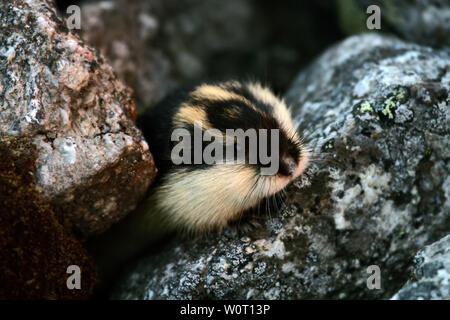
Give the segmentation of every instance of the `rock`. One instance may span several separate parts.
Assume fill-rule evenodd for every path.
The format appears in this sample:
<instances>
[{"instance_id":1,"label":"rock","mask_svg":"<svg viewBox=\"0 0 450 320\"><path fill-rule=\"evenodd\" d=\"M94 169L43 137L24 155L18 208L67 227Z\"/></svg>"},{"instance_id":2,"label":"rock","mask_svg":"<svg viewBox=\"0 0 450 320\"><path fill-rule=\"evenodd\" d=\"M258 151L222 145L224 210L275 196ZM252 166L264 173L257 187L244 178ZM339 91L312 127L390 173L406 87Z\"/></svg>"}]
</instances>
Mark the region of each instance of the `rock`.
<instances>
[{"instance_id":1,"label":"rock","mask_svg":"<svg viewBox=\"0 0 450 320\"><path fill-rule=\"evenodd\" d=\"M82 4L82 33L84 38L101 50L110 61L119 78L133 88L138 112L159 101L175 88L206 80L220 80L239 77L246 78L250 76L276 84L278 90L285 90L300 66L320 52L328 43L336 41L340 35L332 25L334 21L333 5L300 2L295 0L285 1L283 7L269 1L233 0L226 1L216 0L201 1L195 0L180 0L176 2L160 0L114 0L112 1L90 1Z\"/></svg>"},{"instance_id":2,"label":"rock","mask_svg":"<svg viewBox=\"0 0 450 320\"><path fill-rule=\"evenodd\" d=\"M450 46L450 2L447 0L418 0L410 1L403 0L393 2L383 1L382 7L386 10L384 15L389 25L401 35L404 39L426 45L437 47Z\"/></svg>"},{"instance_id":3,"label":"rock","mask_svg":"<svg viewBox=\"0 0 450 320\"><path fill-rule=\"evenodd\" d=\"M83 37L102 51L110 60L114 69L123 80L133 88L138 108L143 108L160 100L173 89L190 81L195 81L205 76L207 58L217 52L226 51L236 47L254 48L258 41L258 36L248 37L249 30L253 27L252 8L249 1L201 1L183 0L178 2L138 0L116 0L109 2L91 2L82 5L83 21Z\"/></svg>"},{"instance_id":4,"label":"rock","mask_svg":"<svg viewBox=\"0 0 450 320\"><path fill-rule=\"evenodd\" d=\"M35 145L25 137L0 136L0 284L0 299L66 299L86 299L92 294L96 279L96 268L93 261L88 255L80 242L64 228L50 205L42 199L34 183L33 169L37 158L37 151ZM67 268L72 265L77 265L82 273L82 284L80 289L70 290L66 283L71 274L67 274Z\"/></svg>"},{"instance_id":5,"label":"rock","mask_svg":"<svg viewBox=\"0 0 450 320\"><path fill-rule=\"evenodd\" d=\"M263 226L244 236L238 236L230 230L219 235L213 234L197 239L173 239L159 249L158 253L146 256L133 264L112 292L111 297L123 299L292 299L315 298L389 298L405 283L410 259L417 250L450 232L450 159L449 155L450 127L449 119L450 53L403 42L397 39L373 34L351 37L327 51L299 75L286 96L294 117L315 155L315 160L302 177L288 187L286 204L276 216L272 215ZM377 265L381 272L381 289L368 289L368 266Z\"/></svg>"},{"instance_id":6,"label":"rock","mask_svg":"<svg viewBox=\"0 0 450 320\"><path fill-rule=\"evenodd\" d=\"M77 231L84 235L89 235L102 232L133 209L144 194L155 173L153 161L146 142L134 123L134 106L128 90L114 75L110 66L105 63L103 57L66 29L64 22L59 19L49 1L27 0L16 0L0 2L0 135L25 137L37 147L38 154L34 170L36 185L45 200L49 201L64 218L72 223Z\"/></svg>"},{"instance_id":7,"label":"rock","mask_svg":"<svg viewBox=\"0 0 450 320\"><path fill-rule=\"evenodd\" d=\"M450 1L446 0L400 0L396 1L382 0L350 0L339 2L340 10L340 25L349 33L364 31L368 31L366 21L369 16L366 12L367 8L371 5L379 5L381 14L381 31L394 32L406 40L435 47L442 47L450 45Z\"/></svg>"},{"instance_id":8,"label":"rock","mask_svg":"<svg viewBox=\"0 0 450 320\"><path fill-rule=\"evenodd\" d=\"M449 235L419 251L414 258L414 264L413 277L391 298L395 300L403 299L406 300L419 300L426 299L450 300L450 235Z\"/></svg>"}]
</instances>

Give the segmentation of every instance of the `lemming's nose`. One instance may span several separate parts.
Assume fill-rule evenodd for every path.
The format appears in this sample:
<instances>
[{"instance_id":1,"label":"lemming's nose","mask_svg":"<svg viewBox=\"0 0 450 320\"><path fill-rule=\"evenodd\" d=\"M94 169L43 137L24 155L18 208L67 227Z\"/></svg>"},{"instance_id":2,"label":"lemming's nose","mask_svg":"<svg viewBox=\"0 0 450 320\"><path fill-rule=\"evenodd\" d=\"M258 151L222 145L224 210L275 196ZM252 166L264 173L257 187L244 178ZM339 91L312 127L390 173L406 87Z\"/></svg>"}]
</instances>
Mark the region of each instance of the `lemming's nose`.
<instances>
[{"instance_id":1,"label":"lemming's nose","mask_svg":"<svg viewBox=\"0 0 450 320\"><path fill-rule=\"evenodd\" d=\"M289 176L293 175L297 168L297 164L295 160L294 162L294 159L290 157L288 157L283 160L286 169Z\"/></svg>"}]
</instances>

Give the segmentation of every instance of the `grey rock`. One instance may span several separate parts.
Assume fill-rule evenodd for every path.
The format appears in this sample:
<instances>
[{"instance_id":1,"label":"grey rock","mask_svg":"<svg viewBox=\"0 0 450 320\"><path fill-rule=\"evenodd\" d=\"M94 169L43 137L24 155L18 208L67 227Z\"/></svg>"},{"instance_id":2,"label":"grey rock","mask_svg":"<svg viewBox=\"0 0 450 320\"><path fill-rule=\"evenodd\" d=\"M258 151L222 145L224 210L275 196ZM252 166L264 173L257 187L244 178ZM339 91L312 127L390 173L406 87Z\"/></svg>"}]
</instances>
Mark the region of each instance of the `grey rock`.
<instances>
[{"instance_id":1,"label":"grey rock","mask_svg":"<svg viewBox=\"0 0 450 320\"><path fill-rule=\"evenodd\" d=\"M391 298L394 300L424 300L422 299L431 300L450 300L450 234L440 240L426 247L418 252L414 259L414 264L413 275L409 281Z\"/></svg>"},{"instance_id":2,"label":"grey rock","mask_svg":"<svg viewBox=\"0 0 450 320\"><path fill-rule=\"evenodd\" d=\"M150 254L132 265L114 289L111 297L123 299L197 299L204 298L225 299L389 298L405 283L410 260L416 251L450 232L450 158L448 153L450 137L450 53L403 42L398 39L371 34L351 37L328 50L298 76L286 96L294 118L313 152L313 162L302 176L288 187L286 203L277 215L272 214L261 227L243 236L230 230L196 239L173 239L163 246L158 253ZM381 271L381 288L370 290L367 286L368 274L367 267L377 265Z\"/></svg>"},{"instance_id":3,"label":"grey rock","mask_svg":"<svg viewBox=\"0 0 450 320\"><path fill-rule=\"evenodd\" d=\"M450 0L398 0L394 1L388 0L351 0L343 3L348 6L354 1L359 7L364 19L364 24L368 16L365 12L369 5L378 5L381 10L381 31L394 31L404 39L410 41L425 45L436 47L450 46Z\"/></svg>"},{"instance_id":4,"label":"grey rock","mask_svg":"<svg viewBox=\"0 0 450 320\"><path fill-rule=\"evenodd\" d=\"M385 1L386 16L389 24L401 34L404 39L427 45L439 47L444 46L450 46L450 1L446 0L419 0L409 1L404 0L391 2Z\"/></svg>"},{"instance_id":5,"label":"grey rock","mask_svg":"<svg viewBox=\"0 0 450 320\"><path fill-rule=\"evenodd\" d=\"M39 154L35 169L36 184L45 199L49 200L66 220L70 221L78 231L85 235L102 232L133 209L143 195L156 172L148 146L141 133L134 124L135 111L129 90L115 77L110 66L105 63L103 58L66 28L65 22L58 18L50 1L24 0L0 2L0 134L27 138L35 143Z\"/></svg>"}]
</instances>

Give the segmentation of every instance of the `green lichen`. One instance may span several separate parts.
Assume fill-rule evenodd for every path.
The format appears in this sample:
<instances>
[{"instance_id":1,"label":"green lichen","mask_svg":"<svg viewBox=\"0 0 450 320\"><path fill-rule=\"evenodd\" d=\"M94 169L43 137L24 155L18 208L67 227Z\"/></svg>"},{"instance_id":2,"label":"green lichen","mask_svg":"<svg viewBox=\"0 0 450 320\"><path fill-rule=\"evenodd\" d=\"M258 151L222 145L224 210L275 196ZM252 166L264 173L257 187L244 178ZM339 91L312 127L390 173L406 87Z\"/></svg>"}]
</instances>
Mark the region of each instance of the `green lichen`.
<instances>
[{"instance_id":1,"label":"green lichen","mask_svg":"<svg viewBox=\"0 0 450 320\"><path fill-rule=\"evenodd\" d=\"M400 239L401 238L405 238L407 234L407 232L403 230L401 230L398 235Z\"/></svg>"},{"instance_id":2,"label":"green lichen","mask_svg":"<svg viewBox=\"0 0 450 320\"><path fill-rule=\"evenodd\" d=\"M383 115L388 117L390 119L394 119L393 110L395 107L395 103L393 100L393 96L392 96L390 97L384 101L384 107L381 112L382 112Z\"/></svg>"},{"instance_id":3,"label":"green lichen","mask_svg":"<svg viewBox=\"0 0 450 320\"><path fill-rule=\"evenodd\" d=\"M330 152L333 148L334 150L334 138L331 138L331 139L324 143L321 147L322 152Z\"/></svg>"},{"instance_id":4,"label":"green lichen","mask_svg":"<svg viewBox=\"0 0 450 320\"><path fill-rule=\"evenodd\" d=\"M394 89L393 90L386 100L384 100L384 106L382 110L381 111L382 114L389 119L394 119L394 111L398 102L400 103L405 102L408 96L408 92L406 88L400 87Z\"/></svg>"},{"instance_id":5,"label":"green lichen","mask_svg":"<svg viewBox=\"0 0 450 320\"><path fill-rule=\"evenodd\" d=\"M282 210L281 215L281 220L283 221L291 215L291 214L288 207L286 207Z\"/></svg>"},{"instance_id":6,"label":"green lichen","mask_svg":"<svg viewBox=\"0 0 450 320\"><path fill-rule=\"evenodd\" d=\"M407 97L408 92L407 91L405 88L401 87L393 90L393 95L395 99L395 100L400 101L404 101Z\"/></svg>"},{"instance_id":7,"label":"green lichen","mask_svg":"<svg viewBox=\"0 0 450 320\"><path fill-rule=\"evenodd\" d=\"M363 113L367 111L369 112L373 111L373 109L369 102L367 101L363 101L365 102L361 103L360 110L359 108L360 113Z\"/></svg>"},{"instance_id":8,"label":"green lichen","mask_svg":"<svg viewBox=\"0 0 450 320\"><path fill-rule=\"evenodd\" d=\"M334 145L334 142L330 140L330 141L327 142L324 146L324 148L330 150L328 149L333 149Z\"/></svg>"}]
</instances>

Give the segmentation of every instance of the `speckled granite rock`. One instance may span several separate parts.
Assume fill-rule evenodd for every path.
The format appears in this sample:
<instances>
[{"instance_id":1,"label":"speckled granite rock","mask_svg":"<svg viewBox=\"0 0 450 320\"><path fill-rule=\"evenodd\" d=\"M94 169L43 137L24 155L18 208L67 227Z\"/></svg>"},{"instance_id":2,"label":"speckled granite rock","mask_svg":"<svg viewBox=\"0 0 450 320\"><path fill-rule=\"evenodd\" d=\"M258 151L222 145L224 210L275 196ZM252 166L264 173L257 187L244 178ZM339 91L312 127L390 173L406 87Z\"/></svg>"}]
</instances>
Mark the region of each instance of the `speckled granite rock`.
<instances>
[{"instance_id":1,"label":"speckled granite rock","mask_svg":"<svg viewBox=\"0 0 450 320\"><path fill-rule=\"evenodd\" d=\"M450 300L450 234L440 240L426 247L418 252L414 259L414 265L413 276L404 287L395 294L392 299L397 300L401 299L408 300L430 299L439 300Z\"/></svg>"},{"instance_id":2,"label":"speckled granite rock","mask_svg":"<svg viewBox=\"0 0 450 320\"><path fill-rule=\"evenodd\" d=\"M55 205L56 210L73 223L77 230L86 235L101 232L133 209L141 198L155 173L152 157L140 132L134 125L134 106L127 89L115 77L110 66L98 54L65 28L65 24L58 19L50 2L34 0L15 0L0 2L0 134L28 138L33 141L39 151L35 169L36 184L45 199Z\"/></svg>"},{"instance_id":3,"label":"speckled granite rock","mask_svg":"<svg viewBox=\"0 0 450 320\"><path fill-rule=\"evenodd\" d=\"M308 2L293 0L284 1L282 6L272 1L226 0L179 0L175 1L157 0L121 0L103 1L99 0L82 3L82 33L84 38L106 55L120 79L133 88L138 112L160 100L172 89L194 82L210 79L215 80L249 76L275 83L278 90L287 87L301 64L315 56L329 43L339 40L338 29L328 25L334 21L333 6L322 2Z\"/></svg>"},{"instance_id":4,"label":"speckled granite rock","mask_svg":"<svg viewBox=\"0 0 450 320\"><path fill-rule=\"evenodd\" d=\"M450 229L450 161L449 152L450 130L449 117L450 57L448 53L405 43L396 39L372 35L364 35L350 38L327 51L297 78L286 97L292 108L293 114L318 158L301 178L289 187L286 205L276 217L269 218L264 226L243 237L228 231L220 235L213 234L200 239L170 241L155 254L147 256L131 267L112 293L112 298L131 299L223 298L240 299L366 298L389 298L405 283L410 259L418 249L448 233ZM369 265L378 265L381 270L381 289L368 290L367 284Z\"/></svg>"}]
</instances>

